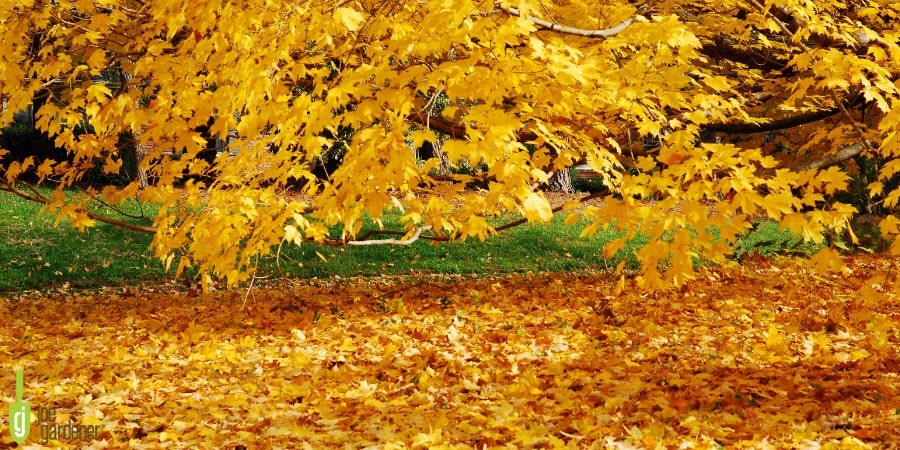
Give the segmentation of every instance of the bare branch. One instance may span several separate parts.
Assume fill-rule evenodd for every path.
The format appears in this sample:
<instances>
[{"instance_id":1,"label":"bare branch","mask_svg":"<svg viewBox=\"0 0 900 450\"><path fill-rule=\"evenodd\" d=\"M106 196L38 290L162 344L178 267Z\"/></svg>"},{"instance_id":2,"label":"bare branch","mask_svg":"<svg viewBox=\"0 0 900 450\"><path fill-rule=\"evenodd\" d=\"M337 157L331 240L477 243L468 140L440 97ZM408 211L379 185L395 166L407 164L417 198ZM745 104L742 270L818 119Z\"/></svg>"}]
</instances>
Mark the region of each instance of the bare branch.
<instances>
[{"instance_id":1,"label":"bare branch","mask_svg":"<svg viewBox=\"0 0 900 450\"><path fill-rule=\"evenodd\" d=\"M524 224L528 222L527 218L524 218L502 225L494 229L494 232L500 232ZM609 195L612 193L606 189L602 191L596 192L582 197L578 199L579 204L589 200ZM566 204L558 205L552 209L552 213L556 213L562 211Z\"/></svg>"},{"instance_id":2,"label":"bare branch","mask_svg":"<svg viewBox=\"0 0 900 450\"><path fill-rule=\"evenodd\" d=\"M862 128L859 123L849 112L838 98L836 93L833 90L831 93L832 97L838 105L838 107L844 117L849 121L855 132L860 138L862 143L869 152L874 152L875 150L867 138Z\"/></svg>"},{"instance_id":3,"label":"bare branch","mask_svg":"<svg viewBox=\"0 0 900 450\"><path fill-rule=\"evenodd\" d=\"M598 37L607 38L615 35L627 28L634 21L634 17L630 17L617 25L607 29L600 29L590 30L560 25L556 23L547 21L527 14L526 18L539 27L548 30L568 34L589 37ZM512 16L521 17L519 9L509 6L498 5L499 8Z\"/></svg>"},{"instance_id":4,"label":"bare branch","mask_svg":"<svg viewBox=\"0 0 900 450\"><path fill-rule=\"evenodd\" d=\"M370 237L378 235L383 235L404 236L409 232L398 230L370 230L360 237L354 240L357 241L367 241ZM442 235L427 235L419 237L422 240L445 242L452 240L448 236ZM346 242L340 239L331 238L323 242L327 245L336 246L344 246Z\"/></svg>"},{"instance_id":5,"label":"bare branch","mask_svg":"<svg viewBox=\"0 0 900 450\"><path fill-rule=\"evenodd\" d=\"M777 71L781 71L783 75L788 75L794 73L789 66L789 61L775 56L763 54L759 52L748 49L739 48L723 39L718 39L713 42L704 44L699 51L705 55L712 58L725 60L745 65L751 68L770 72Z\"/></svg>"},{"instance_id":6,"label":"bare branch","mask_svg":"<svg viewBox=\"0 0 900 450\"><path fill-rule=\"evenodd\" d=\"M407 120L425 126L426 128L436 130L453 138L465 138L467 134L466 128L464 124L456 123L445 119L439 116L427 116L418 111L413 111L407 116Z\"/></svg>"},{"instance_id":7,"label":"bare branch","mask_svg":"<svg viewBox=\"0 0 900 450\"><path fill-rule=\"evenodd\" d=\"M834 153L827 155L822 158L803 165L795 166L789 169L795 172L800 172L808 170L818 170L842 163L860 154L867 149L867 145L864 141L843 148Z\"/></svg>"},{"instance_id":8,"label":"bare branch","mask_svg":"<svg viewBox=\"0 0 900 450\"><path fill-rule=\"evenodd\" d=\"M346 242L336 239L328 239L323 244L337 246L348 244L351 245L409 245L419 239L425 240L446 242L451 240L449 237L440 235L434 236L421 236L422 232L430 230L431 226L426 226L417 229L415 234L411 238L404 240L390 239L372 240L368 240L369 237L376 235L388 235L405 236L407 232L396 230L373 230L364 234L360 239ZM522 218L499 226L493 229L493 232L501 232L527 223L528 219ZM578 199L581 204L589 200L606 196L612 194L607 190L589 194ZM566 204L561 204L551 209L554 214L562 211Z\"/></svg>"},{"instance_id":9,"label":"bare branch","mask_svg":"<svg viewBox=\"0 0 900 450\"><path fill-rule=\"evenodd\" d=\"M117 206L109 203L109 202L84 188L78 187L79 190L90 197L93 201L102 206L110 209L120 216L138 220L144 220L149 218L144 213L142 203L139 202L141 211L141 215L130 214Z\"/></svg>"},{"instance_id":10,"label":"bare branch","mask_svg":"<svg viewBox=\"0 0 900 450\"><path fill-rule=\"evenodd\" d=\"M431 229L431 225L417 228L414 234L409 238L404 240L392 239L394 238L375 240L353 240L345 242L348 245L360 246L377 245L404 245L402 246L410 245L417 241L423 231L427 231Z\"/></svg>"},{"instance_id":11,"label":"bare branch","mask_svg":"<svg viewBox=\"0 0 900 450\"><path fill-rule=\"evenodd\" d=\"M841 148L837 152L829 154L821 158L811 162L789 168L795 172L800 172L808 170L818 170L842 163L862 153L868 149L871 153L875 151L874 147L868 139L859 124L846 109L846 105L854 103L846 101L841 102L837 95L833 93L832 97L838 105L835 109L844 115L861 139L861 141L851 145Z\"/></svg>"}]
</instances>

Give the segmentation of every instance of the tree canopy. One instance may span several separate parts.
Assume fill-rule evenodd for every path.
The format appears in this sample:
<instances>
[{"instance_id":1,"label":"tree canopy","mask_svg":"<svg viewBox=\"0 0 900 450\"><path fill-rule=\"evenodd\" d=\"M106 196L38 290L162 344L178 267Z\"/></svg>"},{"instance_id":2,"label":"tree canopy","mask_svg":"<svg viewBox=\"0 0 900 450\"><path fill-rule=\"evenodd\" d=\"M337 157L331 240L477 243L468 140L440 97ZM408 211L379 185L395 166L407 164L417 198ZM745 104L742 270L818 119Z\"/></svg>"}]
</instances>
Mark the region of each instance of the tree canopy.
<instances>
[{"instance_id":1,"label":"tree canopy","mask_svg":"<svg viewBox=\"0 0 900 450\"><path fill-rule=\"evenodd\" d=\"M639 284L655 287L692 279L697 259L723 264L732 253L729 244L759 217L774 219L812 242L849 232L849 219L860 211L837 198L860 168L853 158L876 160L878 172L865 189L887 214L879 226L887 237L899 234L900 168L900 5L890 0L849 1L727 0L506 2L369 0L343 2L244 0L187 3L158 0L14 0L0 3L0 92L5 106L0 123L35 102L37 126L69 153L63 161L6 158L0 188L40 201L82 228L100 220L155 232L154 251L168 261L237 283L249 277L256 258L283 244L385 242L384 235L358 235L364 220L379 221L387 208L401 209L405 226L392 240L485 238L497 230L488 219L512 211L531 221L548 221L556 211L539 188L554 173L584 162L599 173L608 191L603 206L578 210L592 222L585 233L613 224L625 233L604 250L612 256L638 234L650 240L636 255L642 266ZM137 163L152 183L133 182L124 187L91 185L79 197L45 197L23 184L24 175L58 181L60 188L79 184L91 170L117 174L128 161L128 145L141 147ZM86 205L97 198L114 205L131 197L162 205L152 224L140 225L88 211ZM343 139L341 163L324 177L317 173L324 155ZM232 134L231 147L214 159L201 156L211 139ZM817 266L840 268L837 251L829 247L812 258ZM427 142L441 142L440 155L421 161L414 150ZM776 131L794 143L788 152L769 141ZM442 170L440 158L471 170ZM900 240L895 239L890 251L900 255ZM300 195L282 196L286 189L299 189Z\"/></svg>"}]
</instances>

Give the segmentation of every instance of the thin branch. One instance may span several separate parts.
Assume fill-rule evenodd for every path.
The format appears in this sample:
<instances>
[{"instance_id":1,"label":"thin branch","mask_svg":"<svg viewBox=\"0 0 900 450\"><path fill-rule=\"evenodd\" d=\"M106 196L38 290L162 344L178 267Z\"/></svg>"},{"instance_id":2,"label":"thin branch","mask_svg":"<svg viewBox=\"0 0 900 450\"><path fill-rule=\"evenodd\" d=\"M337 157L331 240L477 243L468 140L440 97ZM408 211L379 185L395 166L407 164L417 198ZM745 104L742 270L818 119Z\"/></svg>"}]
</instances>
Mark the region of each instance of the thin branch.
<instances>
[{"instance_id":1,"label":"thin branch","mask_svg":"<svg viewBox=\"0 0 900 450\"><path fill-rule=\"evenodd\" d=\"M612 28L590 30L560 25L556 23L547 21L527 14L526 18L539 27L550 31L554 31L566 34L589 37L600 37L605 38L613 36L624 30L633 23L635 17L630 17ZM500 9L513 16L522 17L518 8L509 6L497 5Z\"/></svg>"},{"instance_id":2,"label":"thin branch","mask_svg":"<svg viewBox=\"0 0 900 450\"><path fill-rule=\"evenodd\" d=\"M875 151L872 144L866 137L862 129L858 127L858 122L850 115L845 106L845 102L838 102L838 109L851 124L855 131L860 136L861 141L851 145L842 148L836 152L825 156L809 163L796 166L789 168L795 172L800 172L808 170L818 170L842 163L862 153L868 149L871 153ZM836 103L838 98L834 95Z\"/></svg>"},{"instance_id":3,"label":"thin branch","mask_svg":"<svg viewBox=\"0 0 900 450\"><path fill-rule=\"evenodd\" d=\"M142 205L139 201L141 211L141 215L136 215L125 212L124 210L115 205L110 204L108 201L83 188L78 187L79 190L90 197L92 201L97 203L102 206L110 209L117 214L121 215L121 216L133 219L140 220L149 219L144 214Z\"/></svg>"},{"instance_id":4,"label":"thin branch","mask_svg":"<svg viewBox=\"0 0 900 450\"><path fill-rule=\"evenodd\" d=\"M437 236L431 235L421 236L421 232L432 229L429 225L417 229L416 233L410 239L402 240L391 239L373 240L368 240L369 237L377 235L384 235L405 236L408 232L396 230L371 230L356 240L346 242L339 239L327 239L323 244L336 246L348 244L351 245L382 245L386 244L401 245L408 245L419 239L425 240L445 242L451 239L446 236ZM527 223L528 219L522 218L499 226L493 229L494 233L501 232ZM605 190L598 192L589 194L578 199L578 203L583 203L589 200L602 197L610 194L610 191ZM561 204L551 209L554 214L562 211L566 204Z\"/></svg>"},{"instance_id":5,"label":"thin branch","mask_svg":"<svg viewBox=\"0 0 900 450\"><path fill-rule=\"evenodd\" d=\"M418 227L414 234L410 238L403 240L392 239L394 238L375 240L352 240L345 243L348 245L362 246L375 245L400 245L405 246L410 245L417 241L420 237L422 232L430 230L431 226Z\"/></svg>"},{"instance_id":6,"label":"thin branch","mask_svg":"<svg viewBox=\"0 0 900 450\"><path fill-rule=\"evenodd\" d=\"M494 229L494 232L500 232L527 223L527 218L523 218L518 220L505 224ZM596 192L577 199L579 203L583 203L589 200L605 196L611 194L608 190ZM567 204L563 204L555 207L551 210L554 214L561 211Z\"/></svg>"},{"instance_id":7,"label":"thin branch","mask_svg":"<svg viewBox=\"0 0 900 450\"><path fill-rule=\"evenodd\" d=\"M426 127L427 128L436 130L453 138L465 138L467 134L465 125L446 120L439 116L426 116L418 111L414 111L407 116L407 120Z\"/></svg>"},{"instance_id":8,"label":"thin branch","mask_svg":"<svg viewBox=\"0 0 900 450\"><path fill-rule=\"evenodd\" d=\"M794 41L795 34L788 26L785 22L772 13L771 9L767 8L756 0L750 0L749 3L751 4L775 22L784 33ZM809 51L809 49L803 42L793 42L804 51Z\"/></svg>"},{"instance_id":9,"label":"thin branch","mask_svg":"<svg viewBox=\"0 0 900 450\"><path fill-rule=\"evenodd\" d=\"M371 230L354 240L359 241L366 241L373 236L404 236L408 234L408 232L399 230ZM438 241L445 242L450 240L448 236L434 235L419 236L421 240ZM328 245L340 246L345 244L346 242L340 239L331 238L325 242Z\"/></svg>"},{"instance_id":10,"label":"thin branch","mask_svg":"<svg viewBox=\"0 0 900 450\"><path fill-rule=\"evenodd\" d=\"M543 1L539 1L540 4L542 8L547 15L550 19L552 21L555 23L558 21L556 19L544 3Z\"/></svg>"},{"instance_id":11,"label":"thin branch","mask_svg":"<svg viewBox=\"0 0 900 450\"><path fill-rule=\"evenodd\" d=\"M84 214L91 219L104 223L126 229L153 234L158 231L155 227L140 225L121 220L114 219L79 208L78 211ZM29 193L17 188L12 184L6 181L0 189L6 191L28 200L48 206L52 202L42 195L38 194L37 195Z\"/></svg>"},{"instance_id":12,"label":"thin branch","mask_svg":"<svg viewBox=\"0 0 900 450\"><path fill-rule=\"evenodd\" d=\"M47 200L47 197L45 196L37 190L35 186L31 184L25 184L29 191L30 191L37 197L42 199Z\"/></svg>"},{"instance_id":13,"label":"thin branch","mask_svg":"<svg viewBox=\"0 0 900 450\"><path fill-rule=\"evenodd\" d=\"M712 43L706 43L698 50L703 54L711 58L722 59L733 62L743 64L751 68L770 72L775 71L782 71L782 75L788 75L793 73L788 60L766 55L747 49L738 48L722 39L719 39Z\"/></svg>"},{"instance_id":14,"label":"thin branch","mask_svg":"<svg viewBox=\"0 0 900 450\"><path fill-rule=\"evenodd\" d=\"M739 134L747 134L783 130L825 119L841 112L841 106L837 107L804 113L793 116L772 120L764 123L752 123L748 122L732 123L711 123L702 125L701 128L708 131ZM407 116L407 120L440 132L457 139L464 139L468 136L465 124L443 118L437 115L431 116L426 116L420 112L414 111ZM529 142L537 139L538 135L530 130L521 130L515 138L520 142ZM851 99L845 100L839 104L845 107L851 107L861 99L858 94Z\"/></svg>"},{"instance_id":15,"label":"thin branch","mask_svg":"<svg viewBox=\"0 0 900 450\"><path fill-rule=\"evenodd\" d=\"M832 97L838 105L838 107L843 116L849 121L856 134L861 138L861 142L869 152L874 152L875 150L865 135L864 131L860 126L858 121L851 115L844 105L844 103L839 100L836 93L833 90L831 93Z\"/></svg>"}]
</instances>

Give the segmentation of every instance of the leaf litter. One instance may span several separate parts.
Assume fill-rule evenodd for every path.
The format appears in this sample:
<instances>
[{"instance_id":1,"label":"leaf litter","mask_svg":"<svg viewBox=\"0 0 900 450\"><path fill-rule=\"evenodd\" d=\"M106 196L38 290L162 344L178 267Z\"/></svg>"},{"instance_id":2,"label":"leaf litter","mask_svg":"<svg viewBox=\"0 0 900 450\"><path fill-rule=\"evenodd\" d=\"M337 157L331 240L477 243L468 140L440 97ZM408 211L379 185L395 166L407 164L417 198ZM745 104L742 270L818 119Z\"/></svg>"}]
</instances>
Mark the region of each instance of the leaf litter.
<instances>
[{"instance_id":1,"label":"leaf litter","mask_svg":"<svg viewBox=\"0 0 900 450\"><path fill-rule=\"evenodd\" d=\"M680 290L648 295L605 274L530 274L477 278L392 278L284 281L249 292L179 293L164 290L29 293L2 300L0 398L13 402L14 369L25 368L25 402L58 408L60 420L102 425L97 440L47 442L61 448L677 448L893 448L900 445L900 307L897 260L867 255L848 261L852 275L820 276L793 260L753 262L737 268L709 270ZM1 444L15 446L5 432Z\"/></svg>"}]
</instances>

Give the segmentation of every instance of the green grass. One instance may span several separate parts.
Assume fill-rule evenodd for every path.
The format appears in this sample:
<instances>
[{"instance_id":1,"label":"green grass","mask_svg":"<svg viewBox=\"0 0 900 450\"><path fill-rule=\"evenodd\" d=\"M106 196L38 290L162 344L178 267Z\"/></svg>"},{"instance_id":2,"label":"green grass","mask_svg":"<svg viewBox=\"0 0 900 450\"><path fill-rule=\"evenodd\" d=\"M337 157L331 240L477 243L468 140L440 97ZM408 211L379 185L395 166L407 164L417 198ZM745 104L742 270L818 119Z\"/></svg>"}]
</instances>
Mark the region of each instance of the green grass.
<instances>
[{"instance_id":1,"label":"green grass","mask_svg":"<svg viewBox=\"0 0 900 450\"><path fill-rule=\"evenodd\" d=\"M604 230L590 238L580 238L579 234L584 225L571 227L564 226L562 217L556 217L550 224L527 224L507 230L485 241L473 240L437 243L421 240L409 246L379 245L369 246L326 247L310 245L285 249L277 262L272 258L264 262L263 269L270 273L282 273L302 277L318 277L338 275L352 275L373 276L383 274L498 274L533 271L571 271L615 267L618 261L608 261L602 257L602 246L615 237L613 230Z\"/></svg>"},{"instance_id":2,"label":"green grass","mask_svg":"<svg viewBox=\"0 0 900 450\"><path fill-rule=\"evenodd\" d=\"M301 248L285 245L278 259L273 255L260 261L259 276L284 276L307 278L315 277L426 274L498 274L533 271L571 271L614 267L619 261L608 261L601 257L603 245L614 237L611 230L602 231L590 239L579 238L582 227L566 227L561 216L548 225L528 224L508 230L483 242L476 239L460 242L438 243L421 240L410 246L381 245L336 247L305 244ZM40 205L5 192L0 192L0 293L65 286L76 288L93 288L159 282L168 277L161 262L151 256L148 250L152 239L150 235L103 224L79 232L62 223L54 226L55 216L41 211ZM398 229L397 214L387 214L386 227ZM125 205L128 212L138 213L136 205Z\"/></svg>"},{"instance_id":3,"label":"green grass","mask_svg":"<svg viewBox=\"0 0 900 450\"><path fill-rule=\"evenodd\" d=\"M614 268L621 262L621 257L606 259L602 257L603 245L617 236L611 227L601 231L591 238L581 238L579 234L587 222L582 220L577 226L564 226L564 217L558 216L549 224L527 224L507 230L485 241L473 239L463 242L435 243L421 239L411 246L382 245L334 247L305 244L300 247L285 245L277 259L274 255L261 260L258 275L269 277L287 276L300 278L433 274L503 274L520 272L575 271ZM0 192L0 293L65 286L76 288L90 288L157 283L170 278L160 261L149 254L151 235L102 224L80 233L64 224L54 226L55 216L40 212L41 206L5 192ZM735 258L756 253L766 256L777 254L809 255L819 249L772 222L760 222L735 244ZM618 255L626 255L645 243L636 238ZM396 220L398 215L388 213L386 219L386 228L399 229ZM636 268L634 256L627 256L626 267ZM136 204L125 207L131 214L140 211Z\"/></svg>"},{"instance_id":4,"label":"green grass","mask_svg":"<svg viewBox=\"0 0 900 450\"><path fill-rule=\"evenodd\" d=\"M777 254L796 255L811 255L816 253L823 245L805 242L801 237L793 234L788 230L781 227L777 222L769 221L762 221L755 225L753 229L742 237L734 247L734 254L736 258L740 258L757 253L763 256L772 256Z\"/></svg>"},{"instance_id":5,"label":"green grass","mask_svg":"<svg viewBox=\"0 0 900 450\"><path fill-rule=\"evenodd\" d=\"M118 285L146 280L158 279L164 275L162 264L150 256L148 249L152 238L149 234L135 232L104 224L89 228L82 233L62 223L55 227L55 216L40 211L42 206L6 192L0 192L0 293L30 289L55 287L67 285L79 288L92 288L107 285ZM137 210L132 206L132 213Z\"/></svg>"}]
</instances>

